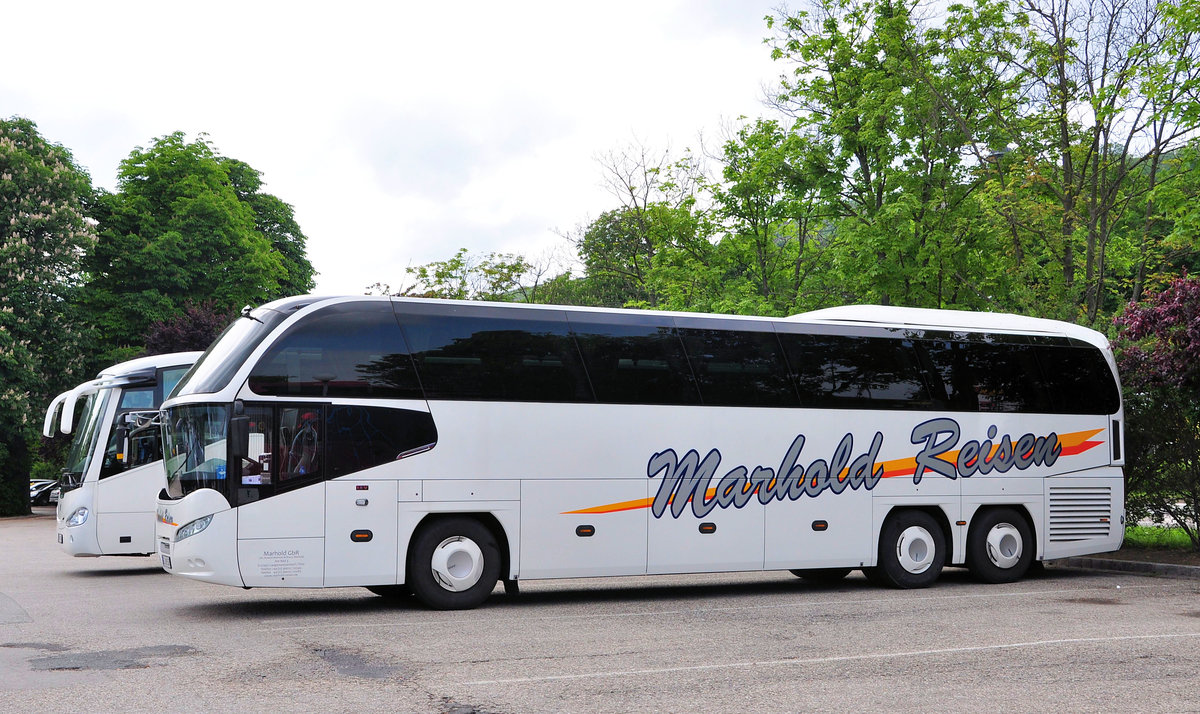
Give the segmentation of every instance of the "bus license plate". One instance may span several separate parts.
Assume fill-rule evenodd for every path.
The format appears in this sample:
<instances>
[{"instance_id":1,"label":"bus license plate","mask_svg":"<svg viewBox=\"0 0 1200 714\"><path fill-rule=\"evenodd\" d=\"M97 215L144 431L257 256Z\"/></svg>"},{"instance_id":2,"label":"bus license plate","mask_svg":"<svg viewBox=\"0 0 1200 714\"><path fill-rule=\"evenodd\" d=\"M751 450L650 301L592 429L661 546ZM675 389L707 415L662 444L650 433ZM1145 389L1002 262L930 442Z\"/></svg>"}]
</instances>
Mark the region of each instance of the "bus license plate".
<instances>
[{"instance_id":1,"label":"bus license plate","mask_svg":"<svg viewBox=\"0 0 1200 714\"><path fill-rule=\"evenodd\" d=\"M165 554L161 555L162 563L164 568L169 570L172 568L171 557Z\"/></svg>"}]
</instances>

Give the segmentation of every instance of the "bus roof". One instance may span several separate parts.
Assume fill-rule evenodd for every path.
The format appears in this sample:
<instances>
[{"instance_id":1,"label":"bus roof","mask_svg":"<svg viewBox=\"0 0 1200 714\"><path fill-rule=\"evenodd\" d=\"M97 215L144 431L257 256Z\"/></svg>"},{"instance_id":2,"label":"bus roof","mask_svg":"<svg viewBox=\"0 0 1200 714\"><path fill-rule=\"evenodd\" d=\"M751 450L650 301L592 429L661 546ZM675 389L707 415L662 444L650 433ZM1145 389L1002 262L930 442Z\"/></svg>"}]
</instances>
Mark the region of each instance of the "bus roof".
<instances>
[{"instance_id":1,"label":"bus roof","mask_svg":"<svg viewBox=\"0 0 1200 714\"><path fill-rule=\"evenodd\" d=\"M164 367L192 365L201 356L202 352L181 352L155 355L130 360L102 369L98 374L96 379L84 383L55 397L48 407L43 427L43 436L52 438L54 422L61 408L60 431L66 435L73 429L74 404L80 397L100 390L121 387L147 379L153 380L157 369Z\"/></svg>"},{"instance_id":2,"label":"bus roof","mask_svg":"<svg viewBox=\"0 0 1200 714\"><path fill-rule=\"evenodd\" d=\"M873 305L849 305L807 312L787 317L788 321L833 324L851 323L902 327L999 331L1064 336L1077 339L1102 348L1107 348L1107 338L1101 333L1086 327L1067 322L1005 313L995 313Z\"/></svg>"},{"instance_id":3,"label":"bus roof","mask_svg":"<svg viewBox=\"0 0 1200 714\"><path fill-rule=\"evenodd\" d=\"M134 372L150 369L157 369L163 367L189 365L194 363L203 353L199 351L152 355L133 359L104 368L98 373L96 377L111 376L122 376Z\"/></svg>"},{"instance_id":4,"label":"bus roof","mask_svg":"<svg viewBox=\"0 0 1200 714\"><path fill-rule=\"evenodd\" d=\"M871 326L924 328L946 330L989 331L1060 336L1077 339L1103 349L1108 349L1108 340L1104 334L1086 327L1063 321L1025 316L1015 314L874 305L850 305L827 308L783 317L774 317L676 311L647 311L618 308L522 303L478 302L432 298L392 296L300 296L277 301L263 306L269 308L298 308L327 301L389 299L396 303L471 304L512 309L554 309L577 313L597 313L618 314L642 312L681 317L756 321L812 323L817 324L857 324Z\"/></svg>"}]
</instances>

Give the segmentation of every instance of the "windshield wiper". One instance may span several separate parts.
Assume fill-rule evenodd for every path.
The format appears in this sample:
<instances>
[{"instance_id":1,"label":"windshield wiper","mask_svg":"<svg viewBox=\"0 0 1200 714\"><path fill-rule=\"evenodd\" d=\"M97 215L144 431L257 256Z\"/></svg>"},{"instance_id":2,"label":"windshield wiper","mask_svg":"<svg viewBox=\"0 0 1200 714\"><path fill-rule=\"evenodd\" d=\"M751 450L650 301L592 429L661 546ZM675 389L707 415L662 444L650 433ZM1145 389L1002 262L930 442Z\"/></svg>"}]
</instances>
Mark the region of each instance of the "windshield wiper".
<instances>
[{"instance_id":1,"label":"windshield wiper","mask_svg":"<svg viewBox=\"0 0 1200 714\"><path fill-rule=\"evenodd\" d=\"M241 311L241 317L247 318L258 322L261 324L265 324L262 320L256 317L252 313L253 308L249 305L245 305Z\"/></svg>"}]
</instances>

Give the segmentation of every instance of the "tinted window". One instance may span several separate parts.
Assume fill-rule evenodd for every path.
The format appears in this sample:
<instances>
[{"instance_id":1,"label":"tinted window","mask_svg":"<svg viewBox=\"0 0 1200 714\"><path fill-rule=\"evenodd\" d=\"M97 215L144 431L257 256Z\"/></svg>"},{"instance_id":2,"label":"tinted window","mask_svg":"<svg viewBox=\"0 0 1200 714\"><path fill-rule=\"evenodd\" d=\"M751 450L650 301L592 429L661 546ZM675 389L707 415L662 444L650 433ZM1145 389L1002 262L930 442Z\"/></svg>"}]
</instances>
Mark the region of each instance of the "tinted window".
<instances>
[{"instance_id":1,"label":"tinted window","mask_svg":"<svg viewBox=\"0 0 1200 714\"><path fill-rule=\"evenodd\" d=\"M786 362L774 332L757 332L726 330L681 328L681 334L704 404L720 406L798 406L797 396L788 374Z\"/></svg>"},{"instance_id":2,"label":"tinted window","mask_svg":"<svg viewBox=\"0 0 1200 714\"><path fill-rule=\"evenodd\" d=\"M353 473L393 461L405 453L433 445L438 438L430 413L412 410L346 405L246 405L244 411L249 423L249 451L242 462L236 496L237 503L247 503L319 481Z\"/></svg>"},{"instance_id":3,"label":"tinted window","mask_svg":"<svg viewBox=\"0 0 1200 714\"><path fill-rule=\"evenodd\" d=\"M1036 347L1037 357L1056 413L1089 414L1114 414L1119 408L1119 394L1110 368L1102 353L1093 346L1054 346L1042 345Z\"/></svg>"},{"instance_id":4,"label":"tinted window","mask_svg":"<svg viewBox=\"0 0 1200 714\"><path fill-rule=\"evenodd\" d=\"M429 399L498 400L548 402L593 401L579 358L564 317L560 312L451 306L398 305L397 309L425 391Z\"/></svg>"},{"instance_id":5,"label":"tinted window","mask_svg":"<svg viewBox=\"0 0 1200 714\"><path fill-rule=\"evenodd\" d=\"M176 384L177 396L200 393L214 393L226 387L251 354L289 314L273 309L259 308L248 315L236 318L209 347L199 359L187 378Z\"/></svg>"},{"instance_id":6,"label":"tinted window","mask_svg":"<svg viewBox=\"0 0 1200 714\"><path fill-rule=\"evenodd\" d=\"M123 391L118 408L120 410L147 410L156 408L154 387L146 387L142 388L127 388Z\"/></svg>"},{"instance_id":7,"label":"tinted window","mask_svg":"<svg viewBox=\"0 0 1200 714\"><path fill-rule=\"evenodd\" d=\"M328 409L326 436L330 478L345 475L390 462L407 452L434 444L438 438L431 414L419 411L356 406L336 406Z\"/></svg>"},{"instance_id":8,"label":"tinted window","mask_svg":"<svg viewBox=\"0 0 1200 714\"><path fill-rule=\"evenodd\" d=\"M605 403L700 404L699 395L679 337L666 317L653 315L624 317L620 323L586 315L571 318L571 327L574 332L598 401Z\"/></svg>"},{"instance_id":9,"label":"tinted window","mask_svg":"<svg viewBox=\"0 0 1200 714\"><path fill-rule=\"evenodd\" d=\"M935 384L935 389L944 389L944 395L938 394L939 400L944 398L947 409L957 411L1002 412L1044 412L1051 411L1033 347L1014 343L993 343L980 336L971 341L951 341L931 340L920 343L940 384Z\"/></svg>"},{"instance_id":10,"label":"tinted window","mask_svg":"<svg viewBox=\"0 0 1200 714\"><path fill-rule=\"evenodd\" d=\"M165 396L171 394L175 387L191 367L189 366L181 366L179 367L173 367L162 370L162 380L163 384L162 393Z\"/></svg>"},{"instance_id":11,"label":"tinted window","mask_svg":"<svg viewBox=\"0 0 1200 714\"><path fill-rule=\"evenodd\" d=\"M403 337L388 302L368 302L333 306L311 314L294 326L272 346L254 368L248 381L252 391L265 395L317 397L360 397L420 399L422 395Z\"/></svg>"},{"instance_id":12,"label":"tinted window","mask_svg":"<svg viewBox=\"0 0 1200 714\"><path fill-rule=\"evenodd\" d=\"M324 426L321 421L321 405L281 407L278 412L280 455L277 471L279 485L284 486L294 483L309 483L321 480L324 476Z\"/></svg>"},{"instance_id":13,"label":"tinted window","mask_svg":"<svg viewBox=\"0 0 1200 714\"><path fill-rule=\"evenodd\" d=\"M896 338L837 335L787 334L782 332L779 336L793 373L802 406L824 408L905 409L927 409L934 405L922 377L911 341Z\"/></svg>"}]
</instances>

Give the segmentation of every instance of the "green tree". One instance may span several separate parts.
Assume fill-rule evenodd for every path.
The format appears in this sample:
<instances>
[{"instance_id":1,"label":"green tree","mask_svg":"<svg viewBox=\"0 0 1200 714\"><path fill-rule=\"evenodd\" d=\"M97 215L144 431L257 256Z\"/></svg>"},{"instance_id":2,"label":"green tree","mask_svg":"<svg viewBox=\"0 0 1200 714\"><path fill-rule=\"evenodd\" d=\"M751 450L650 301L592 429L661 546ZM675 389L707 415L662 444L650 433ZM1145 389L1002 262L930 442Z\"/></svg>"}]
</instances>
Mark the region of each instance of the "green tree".
<instances>
[{"instance_id":1,"label":"green tree","mask_svg":"<svg viewBox=\"0 0 1200 714\"><path fill-rule=\"evenodd\" d=\"M315 286L315 272L306 254L307 238L295 219L293 207L276 197L261 191L262 184L261 173L242 161L222 157L221 162L227 172L239 200L251 207L255 217L255 229L269 240L272 248L280 258L285 273L279 280L278 296L286 296L309 293Z\"/></svg>"},{"instance_id":2,"label":"green tree","mask_svg":"<svg viewBox=\"0 0 1200 714\"><path fill-rule=\"evenodd\" d=\"M788 130L775 120L760 119L740 128L735 136L724 143L722 155L722 181L710 187L714 203L714 212L726 234L718 243L713 263L721 272L724 312L781 315L828 305L836 281L826 281L832 268L829 257L836 236L826 230L828 219L820 188L823 166L814 171L811 162L814 157L808 137Z\"/></svg>"},{"instance_id":3,"label":"green tree","mask_svg":"<svg viewBox=\"0 0 1200 714\"><path fill-rule=\"evenodd\" d=\"M595 297L596 303L609 306L678 307L679 299L692 293L691 277L678 274L682 265L698 266L706 263L713 247L708 239L710 229L705 212L697 209L697 195L701 187L701 171L690 153L674 160L667 151L655 154L642 145L608 153L599 159L605 183L620 206L604 213L569 239L574 243L589 286L587 293Z\"/></svg>"},{"instance_id":4,"label":"green tree","mask_svg":"<svg viewBox=\"0 0 1200 714\"><path fill-rule=\"evenodd\" d=\"M53 395L77 380L83 368L83 332L71 307L79 283L79 257L96 239L85 217L84 205L91 192L90 177L75 164L68 150L43 138L31 120L14 118L0 121L0 515L28 513L27 479L32 467L30 440L36 439L41 413Z\"/></svg>"},{"instance_id":5,"label":"green tree","mask_svg":"<svg viewBox=\"0 0 1200 714\"><path fill-rule=\"evenodd\" d=\"M991 133L980 94L1006 91L1004 84L940 30L922 31L908 4L894 0L814 0L809 10L768 19L777 34L773 41L773 57L791 65L777 98L778 106L797 118L792 130L805 138L798 164L805 166L802 187L818 192L838 247L831 256L845 299L935 307L980 307L996 300L986 283L1003 269L980 260L995 251L994 236L977 230L979 208L974 192L981 180L975 167ZM960 21L955 31L984 32L978 26Z\"/></svg>"},{"instance_id":6,"label":"green tree","mask_svg":"<svg viewBox=\"0 0 1200 714\"><path fill-rule=\"evenodd\" d=\"M227 311L279 297L294 287L288 281L306 282L302 265L294 275L288 273L283 256L257 227L260 218L251 202L243 200L229 173L232 167L245 197L258 200L253 171L246 165L221 158L203 136L189 144L179 132L158 138L151 147L135 149L119 168L117 193L101 195L96 205L99 239L86 259L87 281L85 304L101 334L105 351L101 359L112 362L139 352L147 329L152 322L169 320L183 312L185 305L211 302L216 311Z\"/></svg>"},{"instance_id":7,"label":"green tree","mask_svg":"<svg viewBox=\"0 0 1200 714\"><path fill-rule=\"evenodd\" d=\"M1160 254L1154 242L1156 211L1154 199L1164 159L1187 142L1197 126L1188 116L1189 97L1194 97L1200 70L1200 43L1188 22L1175 22L1183 8L1197 9L1195 0L1111 2L1104 0L1019 0L1009 12L1010 23L1025 30L1019 43L1013 47L1021 101L998 108L994 119L1002 125L1014 157L1005 163L1017 172L1008 185L1025 185L1024 205L1036 219L1026 224L1030 254L1057 268L1038 289L1053 303L1065 306L1063 317L1093 324L1102 313L1112 313L1123 300L1137 299Z\"/></svg>"},{"instance_id":8,"label":"green tree","mask_svg":"<svg viewBox=\"0 0 1200 714\"><path fill-rule=\"evenodd\" d=\"M451 258L405 269L412 281L398 288L381 282L370 286L369 291L389 295L465 300L536 302L545 271L528 262L523 256L493 252L480 256L473 255L465 248L461 248Z\"/></svg>"}]
</instances>

